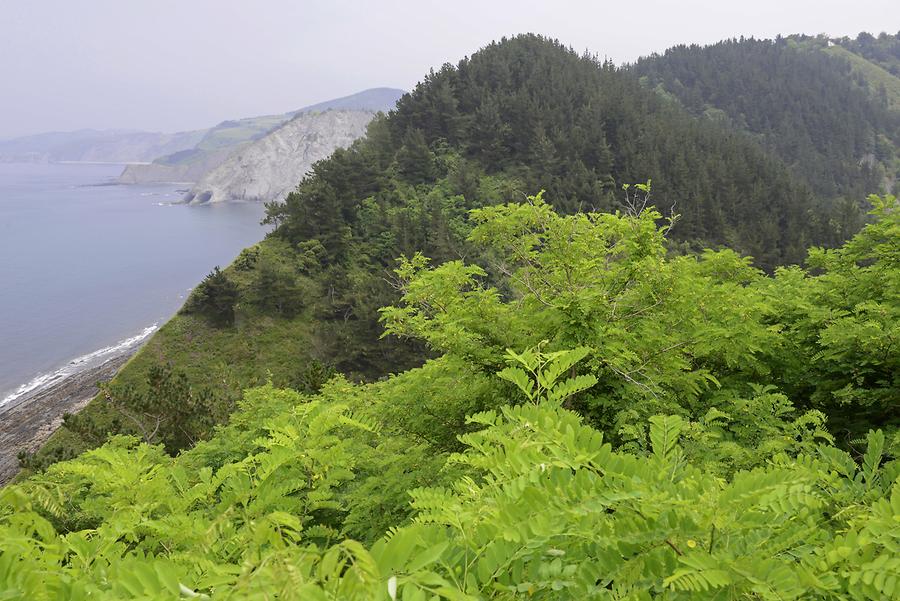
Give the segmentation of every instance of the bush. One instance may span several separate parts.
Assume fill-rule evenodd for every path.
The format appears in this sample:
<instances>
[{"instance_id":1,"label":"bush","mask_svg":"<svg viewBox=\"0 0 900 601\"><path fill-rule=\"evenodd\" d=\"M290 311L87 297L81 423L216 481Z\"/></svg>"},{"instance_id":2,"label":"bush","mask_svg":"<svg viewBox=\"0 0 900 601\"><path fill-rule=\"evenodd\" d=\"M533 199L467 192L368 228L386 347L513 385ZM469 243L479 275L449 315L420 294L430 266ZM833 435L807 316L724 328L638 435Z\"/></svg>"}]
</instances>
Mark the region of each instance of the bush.
<instances>
[{"instance_id":1,"label":"bush","mask_svg":"<svg viewBox=\"0 0 900 601\"><path fill-rule=\"evenodd\" d=\"M235 306L239 298L239 290L237 285L231 280L216 266L192 292L182 311L186 313L195 313L205 315L215 326L224 327L233 325L235 317Z\"/></svg>"}]
</instances>

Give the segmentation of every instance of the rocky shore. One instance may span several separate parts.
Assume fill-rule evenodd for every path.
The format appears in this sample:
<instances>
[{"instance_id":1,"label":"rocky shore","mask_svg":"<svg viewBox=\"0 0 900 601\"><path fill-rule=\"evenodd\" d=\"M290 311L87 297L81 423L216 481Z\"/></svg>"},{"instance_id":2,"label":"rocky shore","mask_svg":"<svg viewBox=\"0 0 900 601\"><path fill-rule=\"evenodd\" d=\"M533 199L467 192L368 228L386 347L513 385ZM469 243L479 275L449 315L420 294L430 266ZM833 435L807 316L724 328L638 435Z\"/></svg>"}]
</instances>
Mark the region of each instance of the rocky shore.
<instances>
[{"instance_id":1,"label":"rocky shore","mask_svg":"<svg viewBox=\"0 0 900 601\"><path fill-rule=\"evenodd\" d=\"M32 452L38 449L61 424L64 413L78 413L98 392L97 383L110 380L138 348L130 348L99 365L87 368L27 394L6 405L0 406L0 487L12 479L19 470L17 455L22 451Z\"/></svg>"}]
</instances>

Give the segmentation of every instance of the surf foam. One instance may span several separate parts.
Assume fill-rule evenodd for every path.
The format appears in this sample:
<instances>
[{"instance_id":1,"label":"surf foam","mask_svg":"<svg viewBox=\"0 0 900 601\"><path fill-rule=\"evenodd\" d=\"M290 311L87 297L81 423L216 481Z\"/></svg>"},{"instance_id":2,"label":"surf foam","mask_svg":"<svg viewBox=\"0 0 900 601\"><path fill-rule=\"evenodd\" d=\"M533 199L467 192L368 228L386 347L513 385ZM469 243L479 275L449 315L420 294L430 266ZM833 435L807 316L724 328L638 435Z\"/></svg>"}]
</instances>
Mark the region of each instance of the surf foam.
<instances>
[{"instance_id":1,"label":"surf foam","mask_svg":"<svg viewBox=\"0 0 900 601\"><path fill-rule=\"evenodd\" d=\"M22 385L0 401L0 408L27 394L75 374L84 369L102 364L106 360L139 344L151 335L159 327L157 322L143 329L139 334L120 341L115 344L78 357L72 360L64 366L52 372L41 375Z\"/></svg>"}]
</instances>

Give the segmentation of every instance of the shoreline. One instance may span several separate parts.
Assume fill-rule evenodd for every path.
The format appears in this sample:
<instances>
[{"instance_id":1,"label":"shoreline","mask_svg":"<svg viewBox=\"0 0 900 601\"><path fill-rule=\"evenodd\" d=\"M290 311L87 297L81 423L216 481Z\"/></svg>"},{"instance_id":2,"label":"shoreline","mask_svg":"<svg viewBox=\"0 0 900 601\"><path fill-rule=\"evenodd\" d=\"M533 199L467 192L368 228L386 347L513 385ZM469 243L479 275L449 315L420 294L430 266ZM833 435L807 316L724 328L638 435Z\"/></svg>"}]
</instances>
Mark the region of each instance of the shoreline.
<instances>
[{"instance_id":1,"label":"shoreline","mask_svg":"<svg viewBox=\"0 0 900 601\"><path fill-rule=\"evenodd\" d=\"M35 452L60 427L64 413L76 413L86 406L98 393L97 383L109 381L117 374L119 370L140 348L139 344L125 349L97 365L88 366L44 386L28 392L10 403L0 406L0 487L9 482L19 471L18 452Z\"/></svg>"}]
</instances>

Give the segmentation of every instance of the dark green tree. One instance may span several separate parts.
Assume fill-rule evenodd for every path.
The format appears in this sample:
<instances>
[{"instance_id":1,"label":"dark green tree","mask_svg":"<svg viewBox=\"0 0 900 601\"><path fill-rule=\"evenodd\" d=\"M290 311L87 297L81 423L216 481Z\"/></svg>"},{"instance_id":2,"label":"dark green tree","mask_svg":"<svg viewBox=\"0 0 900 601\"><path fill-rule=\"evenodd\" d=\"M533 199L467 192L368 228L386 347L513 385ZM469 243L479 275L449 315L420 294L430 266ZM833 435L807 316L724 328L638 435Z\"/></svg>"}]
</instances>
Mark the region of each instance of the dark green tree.
<instances>
[{"instance_id":1,"label":"dark green tree","mask_svg":"<svg viewBox=\"0 0 900 601\"><path fill-rule=\"evenodd\" d=\"M409 129L403 137L403 143L396 156L398 170L404 180L414 184L419 184L433 181L436 169L434 154L430 150L421 129Z\"/></svg>"},{"instance_id":2,"label":"dark green tree","mask_svg":"<svg viewBox=\"0 0 900 601\"><path fill-rule=\"evenodd\" d=\"M235 306L239 298L239 288L217 265L197 287L190 296L182 311L189 313L196 313L204 315L214 324L219 327L224 327L233 325L235 317Z\"/></svg>"}]
</instances>

